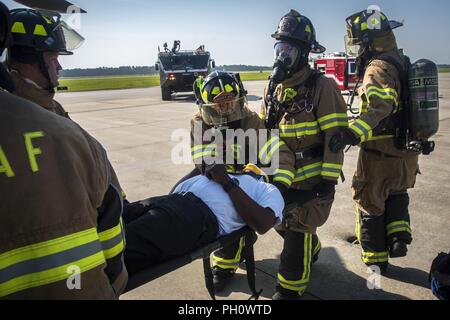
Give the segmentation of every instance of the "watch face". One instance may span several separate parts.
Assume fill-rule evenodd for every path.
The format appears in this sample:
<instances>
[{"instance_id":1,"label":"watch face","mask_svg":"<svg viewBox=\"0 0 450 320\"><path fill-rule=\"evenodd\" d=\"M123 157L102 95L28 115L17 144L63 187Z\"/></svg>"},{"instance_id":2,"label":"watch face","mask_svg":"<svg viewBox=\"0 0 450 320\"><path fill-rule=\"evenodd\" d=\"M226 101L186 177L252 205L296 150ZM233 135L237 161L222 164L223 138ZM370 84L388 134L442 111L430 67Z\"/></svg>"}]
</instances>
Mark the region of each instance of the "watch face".
<instances>
[{"instance_id":1,"label":"watch face","mask_svg":"<svg viewBox=\"0 0 450 320\"><path fill-rule=\"evenodd\" d=\"M234 185L239 186L240 184L239 180L237 178L233 178L232 180Z\"/></svg>"}]
</instances>

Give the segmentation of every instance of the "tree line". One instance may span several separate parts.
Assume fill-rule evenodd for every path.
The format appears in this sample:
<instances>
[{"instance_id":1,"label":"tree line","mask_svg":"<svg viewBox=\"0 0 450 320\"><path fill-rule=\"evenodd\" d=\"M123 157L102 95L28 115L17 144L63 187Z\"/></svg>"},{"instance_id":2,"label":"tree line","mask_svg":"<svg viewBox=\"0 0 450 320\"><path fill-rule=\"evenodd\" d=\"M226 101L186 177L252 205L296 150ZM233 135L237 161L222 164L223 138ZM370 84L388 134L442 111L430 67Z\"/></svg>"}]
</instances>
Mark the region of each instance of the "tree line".
<instances>
[{"instance_id":1,"label":"tree line","mask_svg":"<svg viewBox=\"0 0 450 320\"><path fill-rule=\"evenodd\" d=\"M80 68L63 70L59 73L63 77L90 77L113 76L122 76L145 75L151 75L158 74L154 66L122 66L120 67L110 67L88 68L82 69ZM271 67L263 66L235 65L223 65L216 68L218 70L230 71L234 72L238 71L255 72L260 72L264 71L271 70Z\"/></svg>"}]
</instances>

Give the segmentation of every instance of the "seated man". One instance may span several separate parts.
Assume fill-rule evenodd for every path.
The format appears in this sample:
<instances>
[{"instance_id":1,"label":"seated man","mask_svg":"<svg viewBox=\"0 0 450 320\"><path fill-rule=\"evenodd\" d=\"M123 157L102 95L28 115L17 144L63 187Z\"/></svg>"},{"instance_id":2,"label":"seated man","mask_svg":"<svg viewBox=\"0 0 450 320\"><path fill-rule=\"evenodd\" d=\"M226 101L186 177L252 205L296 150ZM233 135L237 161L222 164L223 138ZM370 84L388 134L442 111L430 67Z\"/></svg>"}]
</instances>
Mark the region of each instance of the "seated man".
<instances>
[{"instance_id":1,"label":"seated man","mask_svg":"<svg viewBox=\"0 0 450 320\"><path fill-rule=\"evenodd\" d=\"M214 241L219 237L230 234L243 228L247 225L260 234L264 234L277 224L281 223L284 206L284 200L277 188L265 182L263 174L255 165L247 165L243 175L229 175L224 165L215 165L207 168L205 175L199 175L183 182L177 187L171 195L149 199L133 205L133 209L127 210L124 216L126 228L127 247L125 253L125 262L130 275L160 263L185 254Z\"/></svg>"}]
</instances>

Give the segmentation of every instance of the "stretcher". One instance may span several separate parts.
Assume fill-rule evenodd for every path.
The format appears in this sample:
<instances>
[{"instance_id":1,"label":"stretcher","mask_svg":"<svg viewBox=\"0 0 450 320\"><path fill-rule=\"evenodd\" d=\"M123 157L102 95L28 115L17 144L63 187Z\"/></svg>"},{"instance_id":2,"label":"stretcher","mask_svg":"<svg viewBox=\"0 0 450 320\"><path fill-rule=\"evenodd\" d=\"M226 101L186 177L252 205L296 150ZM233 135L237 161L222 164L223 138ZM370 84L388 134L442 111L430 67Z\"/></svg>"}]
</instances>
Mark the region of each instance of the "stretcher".
<instances>
[{"instance_id":1,"label":"stretcher","mask_svg":"<svg viewBox=\"0 0 450 320\"><path fill-rule=\"evenodd\" d=\"M255 237L254 232L248 227L245 228L220 238L214 242L203 247L197 249L193 252L165 262L138 273L130 277L125 292L128 292L144 285L158 278L168 274L199 259L203 259L203 264L205 284L209 294L213 300L216 300L215 292L213 282L213 276L211 268L210 256L213 252L233 243L244 237L246 241L242 253L242 258L245 260L248 284L252 294L249 300L258 300L263 290L256 291L255 269L254 250L253 241L250 240Z\"/></svg>"}]
</instances>

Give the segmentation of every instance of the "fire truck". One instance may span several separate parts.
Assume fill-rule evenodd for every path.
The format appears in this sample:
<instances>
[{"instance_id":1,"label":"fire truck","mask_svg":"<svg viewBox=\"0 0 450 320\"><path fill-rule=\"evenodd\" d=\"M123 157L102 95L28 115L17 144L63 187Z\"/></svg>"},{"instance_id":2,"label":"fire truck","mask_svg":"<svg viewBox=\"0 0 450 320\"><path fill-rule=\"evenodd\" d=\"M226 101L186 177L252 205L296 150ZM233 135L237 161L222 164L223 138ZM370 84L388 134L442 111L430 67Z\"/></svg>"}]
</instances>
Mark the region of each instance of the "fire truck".
<instances>
[{"instance_id":1,"label":"fire truck","mask_svg":"<svg viewBox=\"0 0 450 320\"><path fill-rule=\"evenodd\" d=\"M320 56L311 61L311 66L315 69L323 73L326 77L331 78L335 80L340 90L345 93L349 93L353 91L356 85L358 80L357 73L356 58L347 56L345 53L332 53L334 54L324 55Z\"/></svg>"}]
</instances>

